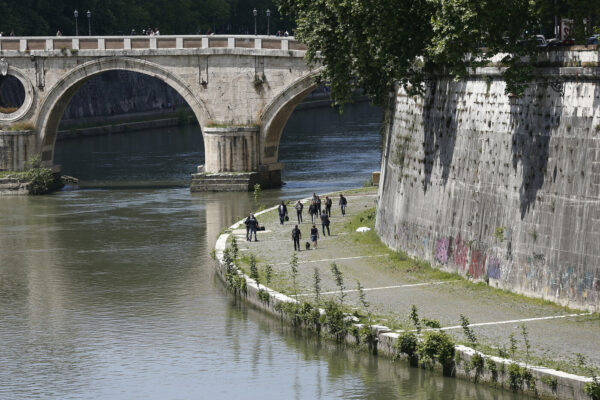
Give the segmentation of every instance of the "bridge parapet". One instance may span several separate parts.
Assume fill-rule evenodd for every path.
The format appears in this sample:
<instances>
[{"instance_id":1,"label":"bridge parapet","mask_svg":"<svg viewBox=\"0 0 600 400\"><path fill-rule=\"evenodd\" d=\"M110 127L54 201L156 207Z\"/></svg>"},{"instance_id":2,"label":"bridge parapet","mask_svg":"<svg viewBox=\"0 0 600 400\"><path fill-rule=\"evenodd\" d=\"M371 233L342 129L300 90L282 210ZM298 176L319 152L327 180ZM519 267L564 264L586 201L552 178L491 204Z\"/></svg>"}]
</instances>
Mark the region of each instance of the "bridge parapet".
<instances>
[{"instance_id":1,"label":"bridge parapet","mask_svg":"<svg viewBox=\"0 0 600 400\"><path fill-rule=\"evenodd\" d=\"M193 49L229 49L290 50L303 51L307 49L305 45L290 37L235 35L166 35L161 36L86 36L68 37L64 36L50 37L0 37L0 50L3 55L16 55L20 53L67 52L92 50L96 51L109 50L149 50L170 49L174 50Z\"/></svg>"}]
</instances>

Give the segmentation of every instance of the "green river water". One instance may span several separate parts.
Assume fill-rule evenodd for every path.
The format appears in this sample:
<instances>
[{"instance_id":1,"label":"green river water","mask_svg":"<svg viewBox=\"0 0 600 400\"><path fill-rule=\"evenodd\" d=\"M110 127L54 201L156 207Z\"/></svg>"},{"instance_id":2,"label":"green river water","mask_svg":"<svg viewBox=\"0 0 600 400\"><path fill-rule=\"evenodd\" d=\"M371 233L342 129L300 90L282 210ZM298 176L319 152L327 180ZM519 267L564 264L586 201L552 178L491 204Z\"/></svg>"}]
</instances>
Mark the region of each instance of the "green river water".
<instances>
[{"instance_id":1,"label":"green river water","mask_svg":"<svg viewBox=\"0 0 600 400\"><path fill-rule=\"evenodd\" d=\"M40 197L0 197L0 399L446 399L516 399L514 394L453 379L343 348L306 333L294 332L279 320L234 301L214 275L210 251L219 232L259 205L273 205L281 198L301 198L310 194L361 186L380 165L380 112L365 105L348 106L343 118L331 109L297 111L286 126L280 153L285 166L284 180L288 183L280 190L264 191L257 203L251 194L189 193L189 175L204 158L199 128L176 128L57 142L56 163L62 165L64 173L81 178L82 188Z\"/></svg>"}]
</instances>

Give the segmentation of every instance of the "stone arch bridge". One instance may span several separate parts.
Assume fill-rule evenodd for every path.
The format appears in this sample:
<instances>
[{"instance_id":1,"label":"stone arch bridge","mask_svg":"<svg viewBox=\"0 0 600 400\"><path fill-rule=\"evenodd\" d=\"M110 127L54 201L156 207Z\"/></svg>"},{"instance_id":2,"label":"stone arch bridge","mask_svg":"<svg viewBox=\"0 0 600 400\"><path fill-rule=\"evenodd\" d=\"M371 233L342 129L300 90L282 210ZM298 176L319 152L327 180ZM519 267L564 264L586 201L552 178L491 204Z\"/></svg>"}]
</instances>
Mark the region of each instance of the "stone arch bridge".
<instances>
[{"instance_id":1,"label":"stone arch bridge","mask_svg":"<svg viewBox=\"0 0 600 400\"><path fill-rule=\"evenodd\" d=\"M284 126L297 104L316 87L315 78L318 68L308 66L304 59L306 47L292 38L260 36L212 36L52 37L0 37L0 79L7 75L17 78L24 87L25 102L15 111L0 114L0 170L23 170L27 161L33 154L40 154L44 166L52 167L58 126L66 107L77 90L91 77L112 70L126 70L149 75L164 81L182 96L193 111L201 127L205 150L205 163L193 177L191 190L247 190L257 183L267 187L281 184L281 170L283 166L278 160L279 143Z\"/></svg>"}]
</instances>

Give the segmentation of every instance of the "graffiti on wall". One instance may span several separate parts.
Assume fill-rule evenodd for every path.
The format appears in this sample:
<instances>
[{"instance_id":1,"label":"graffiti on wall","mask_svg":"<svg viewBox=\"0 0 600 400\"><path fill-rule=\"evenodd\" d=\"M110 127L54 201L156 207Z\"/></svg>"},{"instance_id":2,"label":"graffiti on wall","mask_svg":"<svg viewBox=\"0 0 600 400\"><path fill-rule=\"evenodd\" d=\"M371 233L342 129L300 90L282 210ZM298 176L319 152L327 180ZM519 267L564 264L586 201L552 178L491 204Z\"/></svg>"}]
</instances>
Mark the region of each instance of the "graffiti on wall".
<instances>
[{"instance_id":1,"label":"graffiti on wall","mask_svg":"<svg viewBox=\"0 0 600 400\"><path fill-rule=\"evenodd\" d=\"M466 266L468 262L469 250L469 246L467 242L462 239L459 235L454 242L454 244L452 252L454 256L453 259L454 264L461 267L464 272Z\"/></svg>"},{"instance_id":2,"label":"graffiti on wall","mask_svg":"<svg viewBox=\"0 0 600 400\"><path fill-rule=\"evenodd\" d=\"M485 252L476 250L471 250L471 261L469 265L469 274L475 279L479 279L485 276L485 265L487 256L486 256Z\"/></svg>"},{"instance_id":3,"label":"graffiti on wall","mask_svg":"<svg viewBox=\"0 0 600 400\"><path fill-rule=\"evenodd\" d=\"M460 236L443 236L431 241L427 230L417 224L403 223L397 226L395 238L406 251L416 257L431 260L439 265L452 267L459 273L465 274L476 280L482 280L488 278L501 281L504 286L509 286L526 293L540 293L545 298L568 299L590 303L597 303L600 296L600 270L595 272L583 271L571 265L551 266L544 252L517 253L508 258L508 253L512 250L509 242L505 242L507 248L474 246L474 241L465 240Z\"/></svg>"},{"instance_id":4,"label":"graffiti on wall","mask_svg":"<svg viewBox=\"0 0 600 400\"><path fill-rule=\"evenodd\" d=\"M501 279L501 266L500 261L497 257L493 256L488 257L487 275L488 277L494 279Z\"/></svg>"},{"instance_id":5,"label":"graffiti on wall","mask_svg":"<svg viewBox=\"0 0 600 400\"><path fill-rule=\"evenodd\" d=\"M437 241L435 251L435 260L444 265L447 263L449 256L449 246L450 242L448 238L442 238Z\"/></svg>"}]
</instances>

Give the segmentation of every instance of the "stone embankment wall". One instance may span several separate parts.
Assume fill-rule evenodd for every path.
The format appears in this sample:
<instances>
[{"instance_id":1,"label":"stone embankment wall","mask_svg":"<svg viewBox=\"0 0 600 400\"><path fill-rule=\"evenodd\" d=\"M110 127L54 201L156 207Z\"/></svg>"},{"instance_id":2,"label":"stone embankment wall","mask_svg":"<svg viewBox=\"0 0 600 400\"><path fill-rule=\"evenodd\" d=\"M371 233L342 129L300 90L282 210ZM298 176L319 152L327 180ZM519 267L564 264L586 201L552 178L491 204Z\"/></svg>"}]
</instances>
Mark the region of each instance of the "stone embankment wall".
<instances>
[{"instance_id":1,"label":"stone embankment wall","mask_svg":"<svg viewBox=\"0 0 600 400\"><path fill-rule=\"evenodd\" d=\"M24 182L17 178L9 177L4 178L0 178L0 196L21 195L28 195L30 188L30 182Z\"/></svg>"},{"instance_id":2,"label":"stone embankment wall","mask_svg":"<svg viewBox=\"0 0 600 400\"><path fill-rule=\"evenodd\" d=\"M429 84L425 96L411 97L399 88L395 96L395 106L384 151L376 228L385 243L446 270L455 271L497 287L550 300L576 308L598 311L600 306L600 71L597 51L549 53L548 67L538 69L539 79L532 83L522 98L508 96L497 68L483 68L461 82L442 78Z\"/></svg>"},{"instance_id":3,"label":"stone embankment wall","mask_svg":"<svg viewBox=\"0 0 600 400\"><path fill-rule=\"evenodd\" d=\"M63 117L64 120L133 113L164 109L168 106L177 107L186 104L182 97L172 88L159 79L146 75L125 71L109 71L87 81L74 96L66 110Z\"/></svg>"},{"instance_id":4,"label":"stone embankment wall","mask_svg":"<svg viewBox=\"0 0 600 400\"><path fill-rule=\"evenodd\" d=\"M85 136L100 136L125 133L137 131L156 129L171 127L180 125L181 123L178 118L162 118L146 121L139 121L127 122L119 119L116 123L108 125L92 126L84 128L71 128L60 131L57 137L57 141L78 138Z\"/></svg>"}]
</instances>

